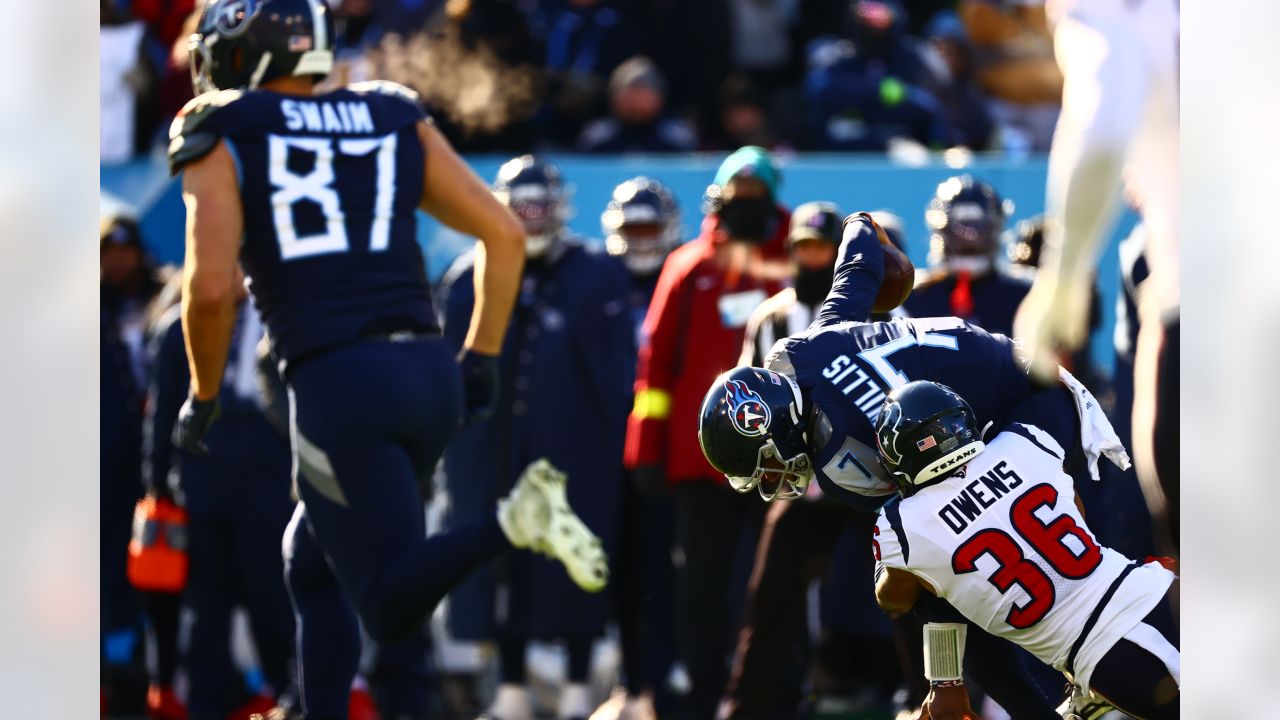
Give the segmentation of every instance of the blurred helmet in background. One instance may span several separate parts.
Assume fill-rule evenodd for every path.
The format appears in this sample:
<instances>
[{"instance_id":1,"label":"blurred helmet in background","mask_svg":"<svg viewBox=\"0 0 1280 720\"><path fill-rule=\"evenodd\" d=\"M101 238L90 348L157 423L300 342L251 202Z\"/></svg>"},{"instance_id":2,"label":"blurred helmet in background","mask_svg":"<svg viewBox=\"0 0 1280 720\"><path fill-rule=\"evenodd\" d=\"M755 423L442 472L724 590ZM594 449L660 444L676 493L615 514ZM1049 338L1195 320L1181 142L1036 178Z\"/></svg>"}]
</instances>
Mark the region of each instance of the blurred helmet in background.
<instances>
[{"instance_id":1,"label":"blurred helmet in background","mask_svg":"<svg viewBox=\"0 0 1280 720\"><path fill-rule=\"evenodd\" d=\"M512 159L502 165L492 186L493 191L498 200L511 209L522 224L526 237L526 255L530 258L537 258L543 255L559 237L570 214L568 204L569 193L556 166L532 155L524 155Z\"/></svg>"},{"instance_id":2,"label":"blurred helmet in background","mask_svg":"<svg viewBox=\"0 0 1280 720\"><path fill-rule=\"evenodd\" d=\"M641 176L624 181L615 188L610 201L601 217L601 227L608 253L622 258L633 275L641 276L650 275L660 270L667 256L680 242L680 220L679 209L673 194L665 185L649 177Z\"/></svg>"}]
</instances>

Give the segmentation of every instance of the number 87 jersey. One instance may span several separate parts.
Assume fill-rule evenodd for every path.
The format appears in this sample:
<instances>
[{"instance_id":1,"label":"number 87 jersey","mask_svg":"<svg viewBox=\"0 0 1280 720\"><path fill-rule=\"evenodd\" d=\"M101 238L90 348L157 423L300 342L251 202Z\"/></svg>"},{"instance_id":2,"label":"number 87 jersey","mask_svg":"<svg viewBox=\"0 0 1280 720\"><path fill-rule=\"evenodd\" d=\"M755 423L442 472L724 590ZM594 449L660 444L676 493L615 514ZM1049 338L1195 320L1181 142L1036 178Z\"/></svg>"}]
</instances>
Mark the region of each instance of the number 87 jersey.
<instances>
[{"instance_id":1,"label":"number 87 jersey","mask_svg":"<svg viewBox=\"0 0 1280 720\"><path fill-rule=\"evenodd\" d=\"M223 90L203 94L188 103L171 125L169 155L171 172L176 173L223 142L235 160L244 219L244 238L240 258L277 357L287 362L373 333L406 330L429 332L438 330L421 251L416 238L416 210L423 192L424 157L416 125L426 118L413 92L394 83L374 82L353 85L327 94L296 96L261 90Z\"/></svg>"},{"instance_id":2,"label":"number 87 jersey","mask_svg":"<svg viewBox=\"0 0 1280 720\"><path fill-rule=\"evenodd\" d=\"M1141 565L1096 542L1077 507L1072 479L1062 471L1062 450L1048 434L1035 427L1013 423L988 444L985 450L955 475L882 509L875 528L873 549L880 563L916 574L976 625L1023 647L1053 668L1068 673L1085 689L1097 662L1117 641L1136 626L1160 602L1175 576L1156 562Z\"/></svg>"}]
</instances>

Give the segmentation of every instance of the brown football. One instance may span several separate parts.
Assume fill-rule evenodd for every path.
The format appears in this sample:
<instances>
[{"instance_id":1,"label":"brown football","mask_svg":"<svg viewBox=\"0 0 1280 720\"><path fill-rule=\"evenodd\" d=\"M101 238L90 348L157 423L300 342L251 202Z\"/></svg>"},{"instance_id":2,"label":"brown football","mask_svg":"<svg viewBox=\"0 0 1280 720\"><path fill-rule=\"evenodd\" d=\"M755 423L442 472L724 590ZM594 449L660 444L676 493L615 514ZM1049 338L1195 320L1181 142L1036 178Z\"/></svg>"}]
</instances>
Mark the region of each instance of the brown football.
<instances>
[{"instance_id":1,"label":"brown football","mask_svg":"<svg viewBox=\"0 0 1280 720\"><path fill-rule=\"evenodd\" d=\"M911 261L894 245L882 242L881 246L884 253L885 274L873 306L873 312L886 313L901 305L909 296L914 286L915 268Z\"/></svg>"}]
</instances>

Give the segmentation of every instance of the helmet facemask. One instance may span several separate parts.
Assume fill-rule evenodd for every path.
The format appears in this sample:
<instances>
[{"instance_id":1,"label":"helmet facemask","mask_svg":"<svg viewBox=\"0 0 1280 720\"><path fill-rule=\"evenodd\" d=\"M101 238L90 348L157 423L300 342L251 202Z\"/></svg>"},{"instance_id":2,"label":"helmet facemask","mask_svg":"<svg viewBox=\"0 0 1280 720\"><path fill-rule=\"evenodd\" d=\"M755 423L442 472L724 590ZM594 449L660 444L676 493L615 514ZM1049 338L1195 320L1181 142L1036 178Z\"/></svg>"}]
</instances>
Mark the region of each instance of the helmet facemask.
<instances>
[{"instance_id":1,"label":"helmet facemask","mask_svg":"<svg viewBox=\"0 0 1280 720\"><path fill-rule=\"evenodd\" d=\"M792 500L804 495L813 476L813 469L806 451L785 459L771 436L759 448L755 472L750 477L726 476L731 487L741 493L749 492L754 488L767 503L776 500Z\"/></svg>"}]
</instances>

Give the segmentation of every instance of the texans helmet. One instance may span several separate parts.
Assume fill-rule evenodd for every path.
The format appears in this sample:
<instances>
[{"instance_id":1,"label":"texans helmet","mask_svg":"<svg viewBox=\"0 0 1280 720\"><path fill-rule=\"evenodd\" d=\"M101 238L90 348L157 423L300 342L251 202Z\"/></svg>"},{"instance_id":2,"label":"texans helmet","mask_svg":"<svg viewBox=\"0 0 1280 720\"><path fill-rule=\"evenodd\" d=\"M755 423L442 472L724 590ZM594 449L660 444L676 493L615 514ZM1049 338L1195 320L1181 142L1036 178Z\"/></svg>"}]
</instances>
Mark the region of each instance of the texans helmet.
<instances>
[{"instance_id":1,"label":"texans helmet","mask_svg":"<svg viewBox=\"0 0 1280 720\"><path fill-rule=\"evenodd\" d=\"M876 421L876 439L881 464L903 497L909 497L921 488L944 478L974 458L985 449L974 413L967 402L947 386L927 381L914 381L895 389L886 397Z\"/></svg>"},{"instance_id":2,"label":"texans helmet","mask_svg":"<svg viewBox=\"0 0 1280 720\"><path fill-rule=\"evenodd\" d=\"M725 373L714 381L701 406L698 435L700 446L708 461L727 478L734 490L743 493L756 489L764 500L792 499L803 495L812 479L813 471L804 426L804 400L798 385L791 378L763 368L743 367Z\"/></svg>"},{"instance_id":3,"label":"texans helmet","mask_svg":"<svg viewBox=\"0 0 1280 720\"><path fill-rule=\"evenodd\" d=\"M930 231L929 263L934 266L946 265L957 268L984 271L990 268L999 247L999 239L1006 220L1013 210L1012 203L1003 199L990 184L967 175L949 178L938 185L935 195L931 200L925 214L926 224Z\"/></svg>"},{"instance_id":4,"label":"texans helmet","mask_svg":"<svg viewBox=\"0 0 1280 720\"><path fill-rule=\"evenodd\" d=\"M333 46L334 26L332 14L326 0L210 0L204 7L188 45L192 83L197 94L217 90L258 88L264 82L287 76L313 76L320 80L331 72L334 60Z\"/></svg>"},{"instance_id":5,"label":"texans helmet","mask_svg":"<svg viewBox=\"0 0 1280 720\"><path fill-rule=\"evenodd\" d=\"M662 267L668 253L680 243L680 213L674 196L666 186L651 178L640 176L624 181L615 188L610 201L601 217L601 224L607 250L610 255L621 256L632 274L640 276L651 275Z\"/></svg>"},{"instance_id":6,"label":"texans helmet","mask_svg":"<svg viewBox=\"0 0 1280 720\"><path fill-rule=\"evenodd\" d=\"M564 223L569 216L567 191L559 169L549 162L531 155L523 155L508 161L500 167L492 187L497 199L512 210L523 226L526 238L526 256L536 258L544 254L561 234Z\"/></svg>"}]
</instances>

